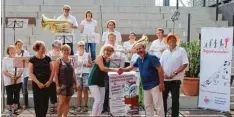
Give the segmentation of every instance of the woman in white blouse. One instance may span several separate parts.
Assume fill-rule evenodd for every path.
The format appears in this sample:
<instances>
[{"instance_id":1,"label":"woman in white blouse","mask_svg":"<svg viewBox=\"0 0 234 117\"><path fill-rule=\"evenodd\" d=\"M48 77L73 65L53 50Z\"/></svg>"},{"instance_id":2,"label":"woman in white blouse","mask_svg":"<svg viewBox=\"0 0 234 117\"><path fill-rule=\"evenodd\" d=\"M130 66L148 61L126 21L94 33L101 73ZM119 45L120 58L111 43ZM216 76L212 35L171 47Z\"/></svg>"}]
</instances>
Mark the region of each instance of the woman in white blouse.
<instances>
[{"instance_id":1,"label":"woman in white blouse","mask_svg":"<svg viewBox=\"0 0 234 117\"><path fill-rule=\"evenodd\" d=\"M78 90L77 97L78 105L77 112L81 112L82 107L81 109L82 92L83 92L84 98L84 103L83 112L88 112L88 105L87 107L88 99L88 79L90 71L90 69L92 66L92 60L90 55L88 54L90 53L85 52L84 49L85 42L83 41L81 41L77 43L78 53L77 52L78 60L77 58L78 64L78 66L76 70L75 71L77 77L78 83Z\"/></svg>"},{"instance_id":2,"label":"woman in white blouse","mask_svg":"<svg viewBox=\"0 0 234 117\"><path fill-rule=\"evenodd\" d=\"M108 31L104 32L103 31L102 40L104 43L104 44L108 44L108 36L110 33L114 33L114 34L116 37L116 43L114 44L118 44L121 45L122 40L121 33L115 30L116 26L116 22L113 20L109 20L107 23L107 30Z\"/></svg>"},{"instance_id":3,"label":"woman in white blouse","mask_svg":"<svg viewBox=\"0 0 234 117\"><path fill-rule=\"evenodd\" d=\"M80 28L80 32L82 36L88 36L89 39L85 41L88 41L85 44L85 48L86 52L89 52L89 48L90 48L92 60L94 61L96 57L96 43L94 38L92 38L97 32L97 21L93 19L93 15L91 11L89 10L87 11L86 11L85 15L85 19L81 21Z\"/></svg>"},{"instance_id":4,"label":"woman in white blouse","mask_svg":"<svg viewBox=\"0 0 234 117\"><path fill-rule=\"evenodd\" d=\"M20 90L22 86L22 77L23 69L21 68L15 68L14 62L14 58L16 55L16 49L14 45L9 45L7 49L7 55L9 55L5 57L2 62L2 67L4 79L4 85L6 89L7 99L7 103L9 111L12 112L12 106L14 103L14 114L19 114L17 113L20 96Z\"/></svg>"}]
</instances>

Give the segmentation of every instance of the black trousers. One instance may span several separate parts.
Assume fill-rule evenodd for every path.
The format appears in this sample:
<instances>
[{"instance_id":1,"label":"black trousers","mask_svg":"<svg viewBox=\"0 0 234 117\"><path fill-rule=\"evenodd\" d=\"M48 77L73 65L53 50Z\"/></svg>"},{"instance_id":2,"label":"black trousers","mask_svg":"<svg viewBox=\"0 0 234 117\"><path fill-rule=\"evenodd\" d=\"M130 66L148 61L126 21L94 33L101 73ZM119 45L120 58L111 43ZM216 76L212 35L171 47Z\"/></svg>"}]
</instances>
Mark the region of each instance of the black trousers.
<instances>
[{"instance_id":1,"label":"black trousers","mask_svg":"<svg viewBox=\"0 0 234 117\"><path fill-rule=\"evenodd\" d=\"M18 83L20 84L16 84L5 86L6 90L7 98L7 105L18 104L19 104L20 96L20 90L22 86L22 83Z\"/></svg>"},{"instance_id":2,"label":"black trousers","mask_svg":"<svg viewBox=\"0 0 234 117\"><path fill-rule=\"evenodd\" d=\"M165 91L164 89L163 96L164 107L165 117L166 117L167 111L167 100L169 92L171 92L172 100L172 117L179 117L179 103L180 87L181 82L180 80L176 80L174 81L164 81Z\"/></svg>"},{"instance_id":3,"label":"black trousers","mask_svg":"<svg viewBox=\"0 0 234 117\"><path fill-rule=\"evenodd\" d=\"M56 83L54 82L52 82L50 86L49 95L50 100L51 104L53 104L57 103L57 98L56 87Z\"/></svg>"},{"instance_id":4,"label":"black trousers","mask_svg":"<svg viewBox=\"0 0 234 117\"><path fill-rule=\"evenodd\" d=\"M103 105L103 110L108 110L109 108L109 79L108 75L105 79L105 97Z\"/></svg>"},{"instance_id":5,"label":"black trousers","mask_svg":"<svg viewBox=\"0 0 234 117\"><path fill-rule=\"evenodd\" d=\"M44 88L40 89L33 81L33 94L34 106L36 117L46 117L47 112L48 108L49 96L49 90L51 89L47 88Z\"/></svg>"}]
</instances>

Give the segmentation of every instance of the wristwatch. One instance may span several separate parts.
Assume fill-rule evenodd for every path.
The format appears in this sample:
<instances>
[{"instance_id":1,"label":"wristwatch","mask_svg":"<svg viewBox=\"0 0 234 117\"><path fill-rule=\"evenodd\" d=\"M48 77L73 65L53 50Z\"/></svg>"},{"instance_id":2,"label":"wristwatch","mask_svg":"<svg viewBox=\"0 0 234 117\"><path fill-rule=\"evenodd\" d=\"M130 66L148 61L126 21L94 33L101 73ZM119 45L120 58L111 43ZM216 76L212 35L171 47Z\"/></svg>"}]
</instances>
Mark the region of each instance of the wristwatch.
<instances>
[{"instance_id":1,"label":"wristwatch","mask_svg":"<svg viewBox=\"0 0 234 117\"><path fill-rule=\"evenodd\" d=\"M177 75L179 73L175 72L173 72Z\"/></svg>"}]
</instances>

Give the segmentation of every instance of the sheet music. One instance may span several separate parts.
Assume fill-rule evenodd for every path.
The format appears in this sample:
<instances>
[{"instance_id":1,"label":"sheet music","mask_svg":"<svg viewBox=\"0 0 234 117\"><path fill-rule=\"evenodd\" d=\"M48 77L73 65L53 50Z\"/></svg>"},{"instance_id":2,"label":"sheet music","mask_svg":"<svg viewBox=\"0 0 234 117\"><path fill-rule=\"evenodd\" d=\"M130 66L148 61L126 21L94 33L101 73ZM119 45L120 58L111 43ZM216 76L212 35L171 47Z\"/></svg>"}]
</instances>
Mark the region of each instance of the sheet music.
<instances>
[{"instance_id":1,"label":"sheet music","mask_svg":"<svg viewBox=\"0 0 234 117\"><path fill-rule=\"evenodd\" d=\"M94 33L90 35L82 34L80 36L80 40L85 42L86 43L100 43L100 34L98 33Z\"/></svg>"},{"instance_id":2,"label":"sheet music","mask_svg":"<svg viewBox=\"0 0 234 117\"><path fill-rule=\"evenodd\" d=\"M27 67L27 63L30 57L14 57L14 67L19 68L23 68Z\"/></svg>"},{"instance_id":3,"label":"sheet music","mask_svg":"<svg viewBox=\"0 0 234 117\"><path fill-rule=\"evenodd\" d=\"M70 34L64 33L56 33L55 35L55 39L58 40L60 40L63 44L65 40L65 43L72 43L73 41L74 38L75 40L75 34L69 33Z\"/></svg>"},{"instance_id":4,"label":"sheet music","mask_svg":"<svg viewBox=\"0 0 234 117\"><path fill-rule=\"evenodd\" d=\"M117 68L124 67L125 61L125 57L124 57L115 56L111 57L110 61L111 59L110 63L110 67L113 68Z\"/></svg>"},{"instance_id":5,"label":"sheet music","mask_svg":"<svg viewBox=\"0 0 234 117\"><path fill-rule=\"evenodd\" d=\"M27 28L28 26L28 19L22 19L12 18L8 18L7 22L7 26L5 27L9 28L13 28L14 26L14 21L16 21L15 28Z\"/></svg>"}]
</instances>

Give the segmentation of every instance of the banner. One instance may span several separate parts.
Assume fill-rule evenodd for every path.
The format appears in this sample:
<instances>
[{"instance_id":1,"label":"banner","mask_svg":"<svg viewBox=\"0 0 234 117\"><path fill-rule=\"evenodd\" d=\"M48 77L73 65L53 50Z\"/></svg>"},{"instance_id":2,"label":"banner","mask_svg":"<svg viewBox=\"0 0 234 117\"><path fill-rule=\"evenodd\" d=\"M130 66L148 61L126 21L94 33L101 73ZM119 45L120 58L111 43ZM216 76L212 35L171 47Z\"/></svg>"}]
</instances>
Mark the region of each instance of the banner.
<instances>
[{"instance_id":1,"label":"banner","mask_svg":"<svg viewBox=\"0 0 234 117\"><path fill-rule=\"evenodd\" d=\"M200 79L200 83L199 98L198 107L200 107L215 110L226 111L230 111L230 88L231 66L232 58L233 36L233 28L202 28L201 31L201 48Z\"/></svg>"},{"instance_id":2,"label":"banner","mask_svg":"<svg viewBox=\"0 0 234 117\"><path fill-rule=\"evenodd\" d=\"M121 74L123 75L119 75L116 73L110 72L108 73L109 77L109 93L110 101L110 113L114 116L125 116L129 115L138 114L139 110L138 88L137 73L135 72L130 72Z\"/></svg>"}]
</instances>

